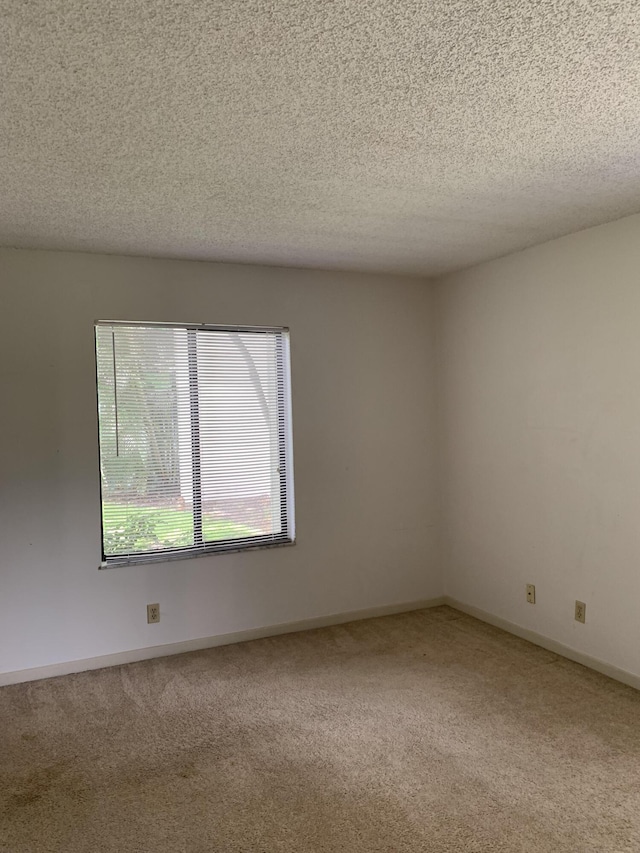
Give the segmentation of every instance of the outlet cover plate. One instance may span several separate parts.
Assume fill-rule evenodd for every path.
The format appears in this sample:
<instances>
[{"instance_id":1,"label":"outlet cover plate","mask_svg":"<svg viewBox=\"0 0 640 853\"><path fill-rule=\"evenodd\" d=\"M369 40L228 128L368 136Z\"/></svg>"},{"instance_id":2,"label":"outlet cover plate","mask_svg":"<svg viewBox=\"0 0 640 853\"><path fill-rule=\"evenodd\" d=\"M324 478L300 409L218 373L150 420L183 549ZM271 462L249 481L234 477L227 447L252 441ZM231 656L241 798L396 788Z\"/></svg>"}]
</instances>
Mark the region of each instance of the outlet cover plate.
<instances>
[{"instance_id":1,"label":"outlet cover plate","mask_svg":"<svg viewBox=\"0 0 640 853\"><path fill-rule=\"evenodd\" d=\"M531 584L526 584L526 598L528 603L535 604L535 585Z\"/></svg>"},{"instance_id":2,"label":"outlet cover plate","mask_svg":"<svg viewBox=\"0 0 640 853\"><path fill-rule=\"evenodd\" d=\"M147 604L147 621L149 624L156 623L160 622L160 610L159 603L152 604Z\"/></svg>"},{"instance_id":3,"label":"outlet cover plate","mask_svg":"<svg viewBox=\"0 0 640 853\"><path fill-rule=\"evenodd\" d=\"M584 624L586 620L586 603L582 602L576 600L575 605L575 620Z\"/></svg>"}]
</instances>

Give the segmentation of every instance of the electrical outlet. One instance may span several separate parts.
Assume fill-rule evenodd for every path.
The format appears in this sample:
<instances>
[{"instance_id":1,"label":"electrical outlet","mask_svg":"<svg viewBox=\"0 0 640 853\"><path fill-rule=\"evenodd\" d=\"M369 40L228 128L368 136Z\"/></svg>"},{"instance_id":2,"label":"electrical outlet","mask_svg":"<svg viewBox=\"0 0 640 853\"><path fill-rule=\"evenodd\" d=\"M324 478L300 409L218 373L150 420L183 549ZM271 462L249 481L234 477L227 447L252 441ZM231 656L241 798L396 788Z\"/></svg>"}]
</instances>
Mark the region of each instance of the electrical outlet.
<instances>
[{"instance_id":1,"label":"electrical outlet","mask_svg":"<svg viewBox=\"0 0 640 853\"><path fill-rule=\"evenodd\" d=\"M526 584L526 599L528 603L535 604L535 585L531 584Z\"/></svg>"},{"instance_id":2,"label":"electrical outlet","mask_svg":"<svg viewBox=\"0 0 640 853\"><path fill-rule=\"evenodd\" d=\"M147 604L147 622L151 624L152 623L158 623L160 620L160 610L159 603L152 604Z\"/></svg>"},{"instance_id":3,"label":"electrical outlet","mask_svg":"<svg viewBox=\"0 0 640 853\"><path fill-rule=\"evenodd\" d=\"M586 603L582 602L576 600L575 605L575 620L584 624L586 620Z\"/></svg>"}]
</instances>

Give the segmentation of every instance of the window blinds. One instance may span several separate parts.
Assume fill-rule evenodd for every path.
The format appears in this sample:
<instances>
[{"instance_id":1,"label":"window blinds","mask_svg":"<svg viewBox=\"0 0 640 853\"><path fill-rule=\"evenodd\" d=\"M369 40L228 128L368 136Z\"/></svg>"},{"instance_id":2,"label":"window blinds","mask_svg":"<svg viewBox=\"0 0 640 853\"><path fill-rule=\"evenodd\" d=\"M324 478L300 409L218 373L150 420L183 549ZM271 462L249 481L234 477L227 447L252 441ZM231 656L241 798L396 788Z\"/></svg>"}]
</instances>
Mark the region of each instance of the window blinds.
<instances>
[{"instance_id":1,"label":"window blinds","mask_svg":"<svg viewBox=\"0 0 640 853\"><path fill-rule=\"evenodd\" d=\"M288 335L286 329L240 329L199 326L102 322L95 324L102 506L103 566L289 542L293 541Z\"/></svg>"}]
</instances>

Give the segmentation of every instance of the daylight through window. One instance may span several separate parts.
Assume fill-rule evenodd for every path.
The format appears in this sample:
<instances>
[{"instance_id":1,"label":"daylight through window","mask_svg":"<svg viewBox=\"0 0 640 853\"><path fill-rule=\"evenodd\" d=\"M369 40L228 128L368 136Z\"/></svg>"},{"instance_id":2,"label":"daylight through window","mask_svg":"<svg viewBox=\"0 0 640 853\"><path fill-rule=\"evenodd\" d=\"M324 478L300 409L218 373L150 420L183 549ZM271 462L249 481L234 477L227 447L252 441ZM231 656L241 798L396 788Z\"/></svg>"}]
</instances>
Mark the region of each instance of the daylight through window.
<instances>
[{"instance_id":1,"label":"daylight through window","mask_svg":"<svg viewBox=\"0 0 640 853\"><path fill-rule=\"evenodd\" d=\"M290 542L294 539L290 412L288 335L285 329L239 329L202 326L100 322L96 324L96 347L102 510L102 561L105 566Z\"/></svg>"}]
</instances>

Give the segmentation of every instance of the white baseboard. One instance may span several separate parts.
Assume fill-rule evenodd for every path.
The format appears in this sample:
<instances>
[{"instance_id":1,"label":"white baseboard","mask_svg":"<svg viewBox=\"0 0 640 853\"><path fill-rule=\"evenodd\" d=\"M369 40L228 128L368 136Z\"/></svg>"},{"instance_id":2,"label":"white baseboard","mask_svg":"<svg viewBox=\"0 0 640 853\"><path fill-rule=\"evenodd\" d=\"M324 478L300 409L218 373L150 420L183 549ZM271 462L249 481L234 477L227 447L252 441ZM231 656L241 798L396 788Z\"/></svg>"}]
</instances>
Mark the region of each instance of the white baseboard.
<instances>
[{"instance_id":1,"label":"white baseboard","mask_svg":"<svg viewBox=\"0 0 640 853\"><path fill-rule=\"evenodd\" d=\"M332 614L252 629L139 649L130 650L112 654L15 671L0 674L0 687L13 684L131 663L154 658L168 656L230 644L318 628L438 606L444 603L444 597L435 598L380 606L354 611Z\"/></svg>"},{"instance_id":2,"label":"white baseboard","mask_svg":"<svg viewBox=\"0 0 640 853\"><path fill-rule=\"evenodd\" d=\"M471 605L466 604L448 596L444 596L444 603L451 607L478 619L508 632L559 655L587 667L636 689L640 689L640 676L634 674L574 649L552 639Z\"/></svg>"}]
</instances>

